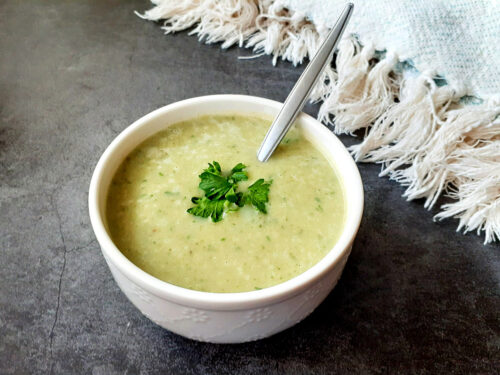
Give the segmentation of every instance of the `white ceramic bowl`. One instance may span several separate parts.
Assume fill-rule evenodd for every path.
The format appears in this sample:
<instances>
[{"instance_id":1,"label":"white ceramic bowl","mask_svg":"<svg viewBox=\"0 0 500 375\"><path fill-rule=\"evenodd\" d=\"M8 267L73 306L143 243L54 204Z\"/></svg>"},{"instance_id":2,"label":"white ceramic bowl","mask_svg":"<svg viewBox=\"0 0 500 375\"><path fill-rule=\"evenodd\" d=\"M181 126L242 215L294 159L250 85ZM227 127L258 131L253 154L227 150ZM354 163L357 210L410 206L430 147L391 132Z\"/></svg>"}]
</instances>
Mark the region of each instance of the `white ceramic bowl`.
<instances>
[{"instance_id":1,"label":"white ceramic bowl","mask_svg":"<svg viewBox=\"0 0 500 375\"><path fill-rule=\"evenodd\" d=\"M164 282L144 272L127 259L114 244L109 236L105 219L105 204L109 185L116 170L127 155L145 139L174 123L202 115L209 114L235 112L243 114L260 114L275 116L281 107L281 103L257 97L234 95L216 95L189 99L163 107L143 117L124 130L108 147L98 162L91 181L89 193L89 207L91 223L107 263L118 285L133 304L147 317L157 324L171 331L192 339L217 343L237 343L255 340L269 336L294 325L310 314L332 290L340 277L359 226L363 209L363 191L361 179L356 165L342 143L326 127L310 116L302 113L297 120L297 125L303 128L305 136L336 166L344 186L347 211L345 226L340 238L331 251L317 264L299 276L278 285L260 290L240 293L212 293L190 290Z\"/></svg>"}]
</instances>

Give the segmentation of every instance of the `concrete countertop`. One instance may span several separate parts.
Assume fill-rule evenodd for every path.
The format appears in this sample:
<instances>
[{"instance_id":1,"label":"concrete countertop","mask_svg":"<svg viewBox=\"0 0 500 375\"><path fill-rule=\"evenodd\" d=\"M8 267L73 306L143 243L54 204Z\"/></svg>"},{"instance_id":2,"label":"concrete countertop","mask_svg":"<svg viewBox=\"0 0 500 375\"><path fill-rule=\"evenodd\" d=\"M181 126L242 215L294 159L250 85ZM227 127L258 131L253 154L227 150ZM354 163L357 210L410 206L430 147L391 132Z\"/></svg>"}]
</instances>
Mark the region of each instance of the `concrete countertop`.
<instances>
[{"instance_id":1,"label":"concrete countertop","mask_svg":"<svg viewBox=\"0 0 500 375\"><path fill-rule=\"evenodd\" d=\"M250 94L283 101L302 70L284 62L273 68L269 57L238 61L238 56L249 55L250 51L234 48L224 52L217 46L206 46L184 33L165 37L157 24L141 20L132 11L148 9L148 1L4 1L0 3L0 374L50 373L63 374L224 374L423 373L494 373L500 366L499 309L500 252L498 244L483 246L481 237L455 233L457 221L432 222L433 212L427 212L420 201L408 203L402 198L403 188L387 179L378 177L379 165L360 165L366 196L366 208L361 228L342 278L325 302L302 323L269 339L242 345L216 345L194 342L163 330L142 316L118 289L103 259L90 226L87 210L87 195L91 174L99 157L111 140L133 121L156 108L185 98L218 93ZM340 140L349 145L357 140L344 135ZM318 107L308 106L305 110L315 116Z\"/></svg>"}]
</instances>

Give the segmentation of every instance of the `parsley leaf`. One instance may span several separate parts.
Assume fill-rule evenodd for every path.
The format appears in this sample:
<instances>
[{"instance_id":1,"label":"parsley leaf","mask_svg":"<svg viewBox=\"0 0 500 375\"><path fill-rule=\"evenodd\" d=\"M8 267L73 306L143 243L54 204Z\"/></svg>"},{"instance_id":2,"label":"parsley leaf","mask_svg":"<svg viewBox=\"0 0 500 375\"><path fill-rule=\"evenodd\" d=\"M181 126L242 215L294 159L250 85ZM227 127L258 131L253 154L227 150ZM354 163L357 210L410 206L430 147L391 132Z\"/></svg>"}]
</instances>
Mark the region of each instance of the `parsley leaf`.
<instances>
[{"instance_id":1,"label":"parsley leaf","mask_svg":"<svg viewBox=\"0 0 500 375\"><path fill-rule=\"evenodd\" d=\"M206 197L201 198L197 197L193 197L192 202L196 205L188 209L187 212L194 215L206 218L210 217L214 223L222 220L223 215L226 202L225 200L211 200Z\"/></svg>"},{"instance_id":2,"label":"parsley leaf","mask_svg":"<svg viewBox=\"0 0 500 375\"><path fill-rule=\"evenodd\" d=\"M205 192L206 197L212 199L217 200L225 196L228 191L234 187L232 183L228 182L227 178L217 175L206 170L198 176L201 180L199 184L199 188Z\"/></svg>"},{"instance_id":3,"label":"parsley leaf","mask_svg":"<svg viewBox=\"0 0 500 375\"><path fill-rule=\"evenodd\" d=\"M208 163L208 168L203 170L203 173L199 175L201 180L199 185L200 189L204 191L206 197L217 200L223 198L224 196L233 203L236 202L235 194L236 184L240 181L248 180L247 173L243 170L247 167L243 164L239 163L232 169L230 174L227 178L222 175L220 164L215 161L212 163ZM231 198L227 198L228 194Z\"/></svg>"},{"instance_id":4,"label":"parsley leaf","mask_svg":"<svg viewBox=\"0 0 500 375\"><path fill-rule=\"evenodd\" d=\"M237 182L241 181L248 180L248 177L245 171L243 170L247 167L243 164L239 163L234 167L232 169L229 178L230 181Z\"/></svg>"},{"instance_id":5,"label":"parsley leaf","mask_svg":"<svg viewBox=\"0 0 500 375\"><path fill-rule=\"evenodd\" d=\"M236 184L240 181L247 180L248 176L244 170L247 167L241 163L237 164L231 171L229 176L227 178L222 175L220 164L214 160L213 164L209 162L209 167L203 171L203 173L199 175L200 180L199 188L203 190L208 198L217 200L222 198L228 194L233 197L233 200L229 199L233 204L236 200L234 197L236 188Z\"/></svg>"},{"instance_id":6,"label":"parsley leaf","mask_svg":"<svg viewBox=\"0 0 500 375\"><path fill-rule=\"evenodd\" d=\"M222 176L220 164L214 161L213 164L209 163L209 167L202 172L199 176L201 180L199 184L199 188L205 192L205 194L208 198L217 200L221 198L233 187L232 183L228 181L228 179Z\"/></svg>"},{"instance_id":7,"label":"parsley leaf","mask_svg":"<svg viewBox=\"0 0 500 375\"><path fill-rule=\"evenodd\" d=\"M222 174L221 172L221 168L219 163L215 161L214 160L213 164L209 163L209 167L203 171L206 171L220 176Z\"/></svg>"},{"instance_id":8,"label":"parsley leaf","mask_svg":"<svg viewBox=\"0 0 500 375\"><path fill-rule=\"evenodd\" d=\"M243 199L244 203L249 203L253 205L257 210L265 214L267 213L266 204L269 200L268 197L269 191L272 181L267 182L263 179L259 179L253 184L248 188L248 192L244 194Z\"/></svg>"}]
</instances>

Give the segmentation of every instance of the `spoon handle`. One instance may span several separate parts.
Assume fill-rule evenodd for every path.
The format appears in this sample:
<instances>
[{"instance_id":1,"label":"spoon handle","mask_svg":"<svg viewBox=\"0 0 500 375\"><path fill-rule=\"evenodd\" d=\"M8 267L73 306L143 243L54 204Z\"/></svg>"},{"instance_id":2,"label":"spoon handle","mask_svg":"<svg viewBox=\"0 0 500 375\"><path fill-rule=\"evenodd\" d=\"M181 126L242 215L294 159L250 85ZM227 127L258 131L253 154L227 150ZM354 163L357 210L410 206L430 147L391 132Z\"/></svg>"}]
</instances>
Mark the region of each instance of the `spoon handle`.
<instances>
[{"instance_id":1,"label":"spoon handle","mask_svg":"<svg viewBox=\"0 0 500 375\"><path fill-rule=\"evenodd\" d=\"M258 160L265 163L270 157L288 131L303 107L313 88L326 64L330 62L333 52L349 21L354 6L352 3L348 3L334 26L320 47L299 78L286 100L278 115L273 122L261 145L257 155Z\"/></svg>"}]
</instances>

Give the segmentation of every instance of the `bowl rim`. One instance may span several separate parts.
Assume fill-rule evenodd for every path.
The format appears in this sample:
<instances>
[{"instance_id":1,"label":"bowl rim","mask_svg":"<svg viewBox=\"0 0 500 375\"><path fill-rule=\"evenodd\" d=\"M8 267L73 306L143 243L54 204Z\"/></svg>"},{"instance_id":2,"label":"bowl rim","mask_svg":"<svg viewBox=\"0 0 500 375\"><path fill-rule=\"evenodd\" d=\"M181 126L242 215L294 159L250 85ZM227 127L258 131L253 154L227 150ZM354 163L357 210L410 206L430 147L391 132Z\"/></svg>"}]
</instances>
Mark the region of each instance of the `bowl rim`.
<instances>
[{"instance_id":1,"label":"bowl rim","mask_svg":"<svg viewBox=\"0 0 500 375\"><path fill-rule=\"evenodd\" d=\"M108 262L113 264L126 278L158 297L186 306L215 310L239 310L269 305L288 299L307 289L325 276L350 250L360 224L364 205L364 197L362 181L356 164L343 144L329 129L311 116L302 112L297 119L302 125L313 130L309 133L314 137L327 138L332 154L337 153L342 156L343 164L337 166L338 173L344 178L343 170L351 169L349 184L344 180L344 192L348 205L344 228L334 247L317 263L303 273L280 284L254 291L230 293L219 293L198 291L185 288L162 281L142 270L125 257L114 244L106 230L99 209L99 193L105 167L120 148L124 141L140 128L146 126L153 120L175 110L184 110L202 103L213 103L217 102L259 105L278 112L283 103L255 96L224 94L226 95L212 95L197 97L175 102L155 110L138 119L122 131L108 146L98 161L91 179L88 200L91 224L104 256Z\"/></svg>"}]
</instances>

